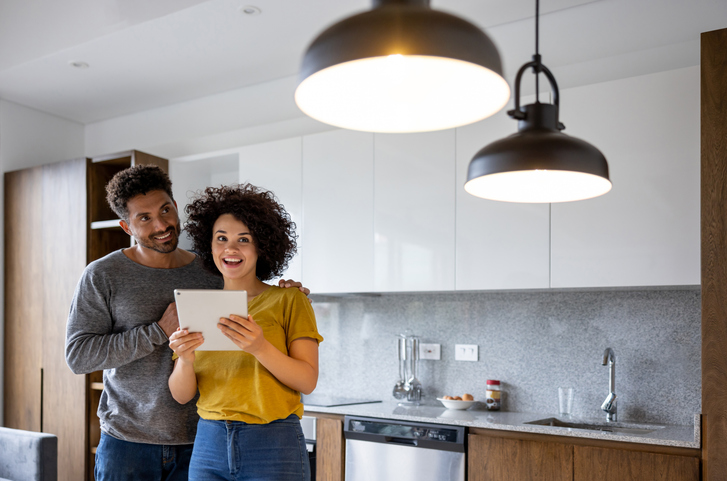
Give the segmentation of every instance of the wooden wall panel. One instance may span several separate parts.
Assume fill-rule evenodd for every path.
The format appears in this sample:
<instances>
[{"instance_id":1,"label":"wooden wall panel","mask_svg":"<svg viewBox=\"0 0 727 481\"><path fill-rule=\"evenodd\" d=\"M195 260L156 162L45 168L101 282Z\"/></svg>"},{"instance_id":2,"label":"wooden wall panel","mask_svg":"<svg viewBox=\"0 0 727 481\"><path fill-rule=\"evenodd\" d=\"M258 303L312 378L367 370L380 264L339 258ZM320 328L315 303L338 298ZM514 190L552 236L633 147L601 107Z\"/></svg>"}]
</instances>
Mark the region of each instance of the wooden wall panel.
<instances>
[{"instance_id":1,"label":"wooden wall panel","mask_svg":"<svg viewBox=\"0 0 727 481\"><path fill-rule=\"evenodd\" d=\"M510 439L480 435L468 435L468 481L521 481L528 480L535 481L539 480L548 481L573 481L573 446L564 444Z\"/></svg>"},{"instance_id":2,"label":"wooden wall panel","mask_svg":"<svg viewBox=\"0 0 727 481\"><path fill-rule=\"evenodd\" d=\"M41 431L41 407L42 299L38 297L42 291L41 182L42 171L41 167L4 174L5 272L5 310L4 369L4 423L6 427L35 431Z\"/></svg>"},{"instance_id":3,"label":"wooden wall panel","mask_svg":"<svg viewBox=\"0 0 727 481\"><path fill-rule=\"evenodd\" d=\"M625 480L654 481L699 481L699 458L693 457L678 456L592 447L574 446L574 456L573 481L602 481Z\"/></svg>"},{"instance_id":4,"label":"wooden wall panel","mask_svg":"<svg viewBox=\"0 0 727 481\"><path fill-rule=\"evenodd\" d=\"M43 347L44 391L43 402L44 422L43 431L58 435L58 481L82 480L85 476L88 448L86 437L86 377L73 374L65 363L65 330L68 312L76 286L86 264L86 182L87 160L83 158L49 165L43 168L42 197L42 259L44 275L38 282L37 295L42 295L43 309Z\"/></svg>"},{"instance_id":5,"label":"wooden wall panel","mask_svg":"<svg viewBox=\"0 0 727 481\"><path fill-rule=\"evenodd\" d=\"M702 351L703 479L707 481L726 480L727 476L727 29L702 33L701 40L701 201L702 239L701 243L702 269Z\"/></svg>"}]
</instances>

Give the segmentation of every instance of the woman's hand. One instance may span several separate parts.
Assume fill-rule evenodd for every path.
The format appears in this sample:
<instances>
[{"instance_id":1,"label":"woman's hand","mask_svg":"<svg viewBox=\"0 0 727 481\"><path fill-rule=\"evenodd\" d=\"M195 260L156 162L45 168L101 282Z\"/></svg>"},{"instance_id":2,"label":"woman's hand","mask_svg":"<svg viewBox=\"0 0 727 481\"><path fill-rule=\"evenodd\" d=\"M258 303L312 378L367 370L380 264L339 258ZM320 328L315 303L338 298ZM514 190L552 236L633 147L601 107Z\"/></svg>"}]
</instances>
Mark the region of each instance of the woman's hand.
<instances>
[{"instance_id":1,"label":"woman's hand","mask_svg":"<svg viewBox=\"0 0 727 481\"><path fill-rule=\"evenodd\" d=\"M231 314L230 318L221 318L217 327L221 330L223 334L235 343L240 349L257 357L258 353L267 345L262 328L256 323L251 315L246 318Z\"/></svg>"},{"instance_id":2,"label":"woman's hand","mask_svg":"<svg viewBox=\"0 0 727 481\"><path fill-rule=\"evenodd\" d=\"M252 316L244 317L232 315L228 318L221 318L218 328L242 350L252 355L282 383L292 389L308 394L315 388L318 376L318 343L315 339L305 338L296 339L291 343L289 356L282 352L265 339L262 328L255 322Z\"/></svg>"},{"instance_id":3,"label":"woman's hand","mask_svg":"<svg viewBox=\"0 0 727 481\"><path fill-rule=\"evenodd\" d=\"M189 364L193 364L195 359L195 350L203 344L204 340L201 332L189 332L185 329L178 328L169 338L169 346L177 355L180 361Z\"/></svg>"},{"instance_id":4,"label":"woman's hand","mask_svg":"<svg viewBox=\"0 0 727 481\"><path fill-rule=\"evenodd\" d=\"M194 370L195 350L203 344L204 340L202 333L198 332L189 332L185 329L178 328L170 337L169 347L176 353L178 357L175 362L174 368L167 384L174 399L181 404L185 404L194 398L197 392L197 385L196 376Z\"/></svg>"}]
</instances>

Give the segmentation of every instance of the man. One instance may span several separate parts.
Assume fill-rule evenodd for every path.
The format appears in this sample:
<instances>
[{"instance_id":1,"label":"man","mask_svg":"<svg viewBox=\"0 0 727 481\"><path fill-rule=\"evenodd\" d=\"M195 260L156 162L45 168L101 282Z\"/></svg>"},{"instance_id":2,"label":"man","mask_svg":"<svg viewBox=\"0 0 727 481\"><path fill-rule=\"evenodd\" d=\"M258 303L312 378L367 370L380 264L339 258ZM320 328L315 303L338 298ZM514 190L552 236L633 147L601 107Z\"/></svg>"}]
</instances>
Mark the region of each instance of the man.
<instances>
[{"instance_id":1,"label":"man","mask_svg":"<svg viewBox=\"0 0 727 481\"><path fill-rule=\"evenodd\" d=\"M104 386L98 409L102 433L96 455L95 478L99 481L186 480L197 423L196 401L181 405L172 398L167 383L173 368L172 353L168 346L168 338L179 326L173 295L173 289L210 289L223 287L221 279L205 271L196 255L179 248L180 222L168 175L157 166L141 165L118 172L106 187L109 205L119 217L122 229L136 240L135 246L113 252L87 266L76 289L67 324L66 343L66 362L75 374L84 374L103 369ZM299 287L299 283L280 281L282 287Z\"/></svg>"}]
</instances>

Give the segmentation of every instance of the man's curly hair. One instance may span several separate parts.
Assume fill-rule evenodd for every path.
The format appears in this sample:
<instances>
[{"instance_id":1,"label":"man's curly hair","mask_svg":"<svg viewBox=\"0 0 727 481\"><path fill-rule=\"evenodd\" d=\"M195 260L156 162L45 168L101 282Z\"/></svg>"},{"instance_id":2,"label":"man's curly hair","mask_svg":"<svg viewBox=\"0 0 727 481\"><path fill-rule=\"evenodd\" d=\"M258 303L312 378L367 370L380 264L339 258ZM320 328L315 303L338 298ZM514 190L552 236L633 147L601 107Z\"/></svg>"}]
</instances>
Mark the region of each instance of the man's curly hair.
<instances>
[{"instance_id":1,"label":"man's curly hair","mask_svg":"<svg viewBox=\"0 0 727 481\"><path fill-rule=\"evenodd\" d=\"M257 252L256 277L262 281L280 277L297 251L297 235L295 231L296 226L283 206L277 200L273 193L247 183L238 185L224 186L217 188L209 187L197 195L185 209L188 219L185 225L185 229L192 241L194 250L200 257L205 268L211 272L221 276L214 262L211 245L213 237L213 225L222 214L230 214L247 226L253 239Z\"/></svg>"},{"instance_id":2,"label":"man's curly hair","mask_svg":"<svg viewBox=\"0 0 727 481\"><path fill-rule=\"evenodd\" d=\"M119 218L127 222L129 221L129 213L127 205L129 200L138 195L145 194L152 191L159 190L166 192L173 201L172 186L171 181L167 173L157 166L153 165L136 165L116 173L106 186L106 190L107 194L106 198L109 205Z\"/></svg>"}]
</instances>

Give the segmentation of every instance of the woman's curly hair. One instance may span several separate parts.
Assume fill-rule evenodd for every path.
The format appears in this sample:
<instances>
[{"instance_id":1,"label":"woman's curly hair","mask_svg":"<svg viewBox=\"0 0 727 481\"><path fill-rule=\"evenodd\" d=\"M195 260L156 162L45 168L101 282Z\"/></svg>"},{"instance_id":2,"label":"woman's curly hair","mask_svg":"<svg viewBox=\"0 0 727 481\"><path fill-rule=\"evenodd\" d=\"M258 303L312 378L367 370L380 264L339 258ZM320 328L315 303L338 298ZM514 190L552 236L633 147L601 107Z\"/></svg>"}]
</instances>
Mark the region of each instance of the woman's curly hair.
<instances>
[{"instance_id":1,"label":"woman's curly hair","mask_svg":"<svg viewBox=\"0 0 727 481\"><path fill-rule=\"evenodd\" d=\"M281 276L297 251L297 235L295 231L296 226L283 206L277 200L273 193L247 183L238 185L224 186L217 188L209 187L197 195L185 209L188 219L185 224L185 229L193 243L193 248L200 257L205 268L216 275L221 275L214 262L211 245L212 241L214 224L221 215L230 214L247 226L253 239L257 252L256 277L262 281L268 280Z\"/></svg>"}]
</instances>

